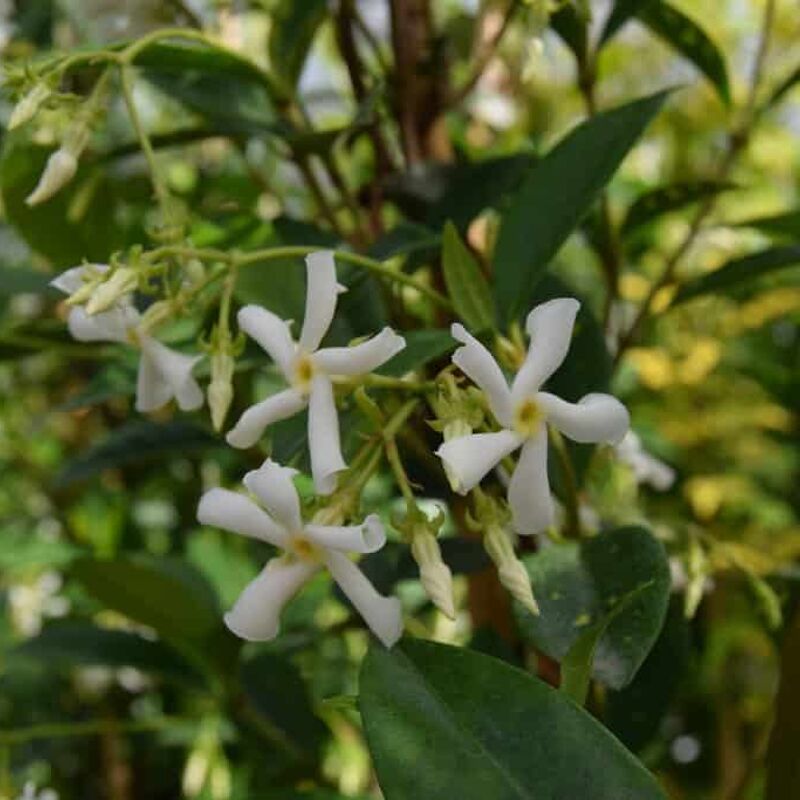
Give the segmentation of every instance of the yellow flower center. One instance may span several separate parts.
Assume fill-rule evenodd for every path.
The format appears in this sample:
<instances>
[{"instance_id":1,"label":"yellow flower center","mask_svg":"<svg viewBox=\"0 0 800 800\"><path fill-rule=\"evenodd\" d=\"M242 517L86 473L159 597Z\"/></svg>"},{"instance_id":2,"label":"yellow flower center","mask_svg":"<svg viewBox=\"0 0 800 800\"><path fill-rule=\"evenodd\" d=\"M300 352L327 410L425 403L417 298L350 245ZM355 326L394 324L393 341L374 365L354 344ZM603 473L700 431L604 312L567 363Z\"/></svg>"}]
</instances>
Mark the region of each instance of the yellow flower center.
<instances>
[{"instance_id":1,"label":"yellow flower center","mask_svg":"<svg viewBox=\"0 0 800 800\"><path fill-rule=\"evenodd\" d=\"M300 560L314 563L320 560L321 556L321 551L315 544L305 537L301 535L295 535L290 538L287 549L295 557Z\"/></svg>"},{"instance_id":2,"label":"yellow flower center","mask_svg":"<svg viewBox=\"0 0 800 800\"><path fill-rule=\"evenodd\" d=\"M314 364L310 356L305 354L300 354L296 359L294 365L294 385L300 391L306 393L310 390L311 383L315 372Z\"/></svg>"},{"instance_id":3,"label":"yellow flower center","mask_svg":"<svg viewBox=\"0 0 800 800\"><path fill-rule=\"evenodd\" d=\"M530 437L536 434L539 430L544 421L544 415L539 405L533 399L527 398L516 408L514 418L514 428L521 436Z\"/></svg>"}]
</instances>

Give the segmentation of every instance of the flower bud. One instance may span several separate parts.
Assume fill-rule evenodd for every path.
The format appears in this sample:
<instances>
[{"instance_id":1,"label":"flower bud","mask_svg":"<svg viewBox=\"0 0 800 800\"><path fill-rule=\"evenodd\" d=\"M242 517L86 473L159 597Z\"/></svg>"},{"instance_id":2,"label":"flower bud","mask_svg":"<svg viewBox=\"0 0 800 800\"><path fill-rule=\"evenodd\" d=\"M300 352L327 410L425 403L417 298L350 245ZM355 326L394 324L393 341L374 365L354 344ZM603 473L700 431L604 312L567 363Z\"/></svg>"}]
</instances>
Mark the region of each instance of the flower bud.
<instances>
[{"instance_id":1,"label":"flower bud","mask_svg":"<svg viewBox=\"0 0 800 800\"><path fill-rule=\"evenodd\" d=\"M50 87L45 83L37 83L30 91L21 98L12 111L8 124L8 131L12 130L24 124L32 119L36 114L41 106L51 93Z\"/></svg>"},{"instance_id":2,"label":"flower bud","mask_svg":"<svg viewBox=\"0 0 800 800\"><path fill-rule=\"evenodd\" d=\"M137 287L139 280L139 274L136 269L129 267L120 267L112 272L111 276L97 287L86 304L86 311L90 316L107 310Z\"/></svg>"},{"instance_id":3,"label":"flower bud","mask_svg":"<svg viewBox=\"0 0 800 800\"><path fill-rule=\"evenodd\" d=\"M530 578L523 564L517 557L514 551L509 534L504 528L498 525L489 525L483 539L485 549L497 568L500 581L507 591L533 614L538 615L540 610L533 594Z\"/></svg>"},{"instance_id":4,"label":"flower bud","mask_svg":"<svg viewBox=\"0 0 800 800\"><path fill-rule=\"evenodd\" d=\"M171 300L161 300L151 304L145 311L138 326L140 333L149 333L164 322L174 315L176 310L175 305Z\"/></svg>"},{"instance_id":5,"label":"flower bud","mask_svg":"<svg viewBox=\"0 0 800 800\"><path fill-rule=\"evenodd\" d=\"M413 534L410 545L412 555L419 567L422 586L434 604L450 619L455 619L455 610L453 597L452 574L449 568L443 561L439 544L435 536L427 529L420 527Z\"/></svg>"},{"instance_id":6,"label":"flower bud","mask_svg":"<svg viewBox=\"0 0 800 800\"><path fill-rule=\"evenodd\" d=\"M207 392L208 402L211 413L213 427L217 431L221 430L233 398L232 378L236 362L230 353L224 351L212 354L211 361L211 380Z\"/></svg>"},{"instance_id":7,"label":"flower bud","mask_svg":"<svg viewBox=\"0 0 800 800\"><path fill-rule=\"evenodd\" d=\"M42 174L35 188L28 196L25 201L28 206L32 207L44 202L52 197L71 181L77 171L78 164L77 157L72 153L62 147L55 151L49 158Z\"/></svg>"}]
</instances>

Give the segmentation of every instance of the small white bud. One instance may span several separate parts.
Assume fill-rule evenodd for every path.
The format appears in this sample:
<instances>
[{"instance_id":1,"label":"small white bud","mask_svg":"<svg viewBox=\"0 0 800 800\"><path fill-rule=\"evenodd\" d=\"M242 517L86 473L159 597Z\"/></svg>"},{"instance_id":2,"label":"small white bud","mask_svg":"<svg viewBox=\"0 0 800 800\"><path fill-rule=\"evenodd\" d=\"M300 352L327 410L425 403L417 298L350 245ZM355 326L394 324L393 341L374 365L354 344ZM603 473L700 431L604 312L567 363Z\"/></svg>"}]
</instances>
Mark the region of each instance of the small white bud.
<instances>
[{"instance_id":1,"label":"small white bud","mask_svg":"<svg viewBox=\"0 0 800 800\"><path fill-rule=\"evenodd\" d=\"M217 431L221 430L233 398L232 378L235 365L235 360L231 355L225 352L212 354L211 363L211 380L207 392L208 402L211 413L213 427Z\"/></svg>"},{"instance_id":2,"label":"small white bud","mask_svg":"<svg viewBox=\"0 0 800 800\"><path fill-rule=\"evenodd\" d=\"M500 525L489 525L484 536L484 547L498 569L498 576L502 585L508 590L510 594L535 615L540 614L538 605L533 594L530 578L524 566L515 554L509 534Z\"/></svg>"},{"instance_id":3,"label":"small white bud","mask_svg":"<svg viewBox=\"0 0 800 800\"><path fill-rule=\"evenodd\" d=\"M12 130L26 123L34 117L43 103L51 95L51 89L44 83L38 83L25 95L21 98L12 111L8 124L8 130Z\"/></svg>"},{"instance_id":4,"label":"small white bud","mask_svg":"<svg viewBox=\"0 0 800 800\"><path fill-rule=\"evenodd\" d=\"M130 267L121 267L113 272L110 278L99 285L89 299L86 305L86 314L93 315L108 310L123 297L133 291L138 284L139 276L137 270Z\"/></svg>"},{"instance_id":5,"label":"small white bud","mask_svg":"<svg viewBox=\"0 0 800 800\"><path fill-rule=\"evenodd\" d=\"M419 566L422 585L432 602L450 619L455 619L455 609L453 597L452 574L449 568L443 561L437 538L425 529L418 529L414 534L411 540L411 552L414 559Z\"/></svg>"},{"instance_id":6,"label":"small white bud","mask_svg":"<svg viewBox=\"0 0 800 800\"><path fill-rule=\"evenodd\" d=\"M25 201L28 206L32 207L46 201L52 197L71 181L77 172L78 164L77 157L63 146L50 155L43 172L35 188L28 196Z\"/></svg>"},{"instance_id":7,"label":"small white bud","mask_svg":"<svg viewBox=\"0 0 800 800\"><path fill-rule=\"evenodd\" d=\"M446 423L442 430L443 438L445 442L472 434L472 428L466 420L462 419L455 419ZM451 469L447 463L443 462L444 471L452 490L456 492L459 490L460 482L457 475Z\"/></svg>"}]
</instances>

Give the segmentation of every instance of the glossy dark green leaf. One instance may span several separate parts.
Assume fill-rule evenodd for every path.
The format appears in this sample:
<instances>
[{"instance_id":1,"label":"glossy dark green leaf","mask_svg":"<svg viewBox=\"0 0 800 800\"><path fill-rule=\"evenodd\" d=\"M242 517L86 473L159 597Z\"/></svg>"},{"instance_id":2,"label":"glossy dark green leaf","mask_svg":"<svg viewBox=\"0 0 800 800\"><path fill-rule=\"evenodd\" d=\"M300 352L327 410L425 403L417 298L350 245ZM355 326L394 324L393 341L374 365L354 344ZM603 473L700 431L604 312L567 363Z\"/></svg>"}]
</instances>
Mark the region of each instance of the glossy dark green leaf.
<instances>
[{"instance_id":1,"label":"glossy dark green leaf","mask_svg":"<svg viewBox=\"0 0 800 800\"><path fill-rule=\"evenodd\" d=\"M270 737L276 739L280 746L299 760L314 761L326 737L327 731L320 719L313 713L306 686L297 668L290 662L275 654L263 652L243 663L240 670L241 687L247 700L258 716L260 724L268 728Z\"/></svg>"},{"instance_id":2,"label":"glossy dark green leaf","mask_svg":"<svg viewBox=\"0 0 800 800\"><path fill-rule=\"evenodd\" d=\"M717 292L725 292L767 274L794 266L800 263L800 245L787 245L772 248L729 261L719 269L683 284L679 289L673 301L673 306L701 295Z\"/></svg>"},{"instance_id":3,"label":"glossy dark green leaf","mask_svg":"<svg viewBox=\"0 0 800 800\"><path fill-rule=\"evenodd\" d=\"M162 642L148 639L130 631L101 628L87 622L65 622L47 626L40 634L28 640L14 651L15 655L44 660L55 665L68 667L81 666L134 667L146 672L158 674L182 684L199 682L200 677L180 655Z\"/></svg>"},{"instance_id":4,"label":"glossy dark green leaf","mask_svg":"<svg viewBox=\"0 0 800 800\"><path fill-rule=\"evenodd\" d=\"M622 237L627 237L665 214L682 209L691 204L703 199L714 196L722 192L735 188L733 185L711 181L696 181L675 184L657 188L640 195L628 210L621 226Z\"/></svg>"},{"instance_id":5,"label":"glossy dark green leaf","mask_svg":"<svg viewBox=\"0 0 800 800\"><path fill-rule=\"evenodd\" d=\"M785 213L759 217L744 220L734 223L732 227L741 228L752 228L772 236L800 241L800 210L794 210Z\"/></svg>"},{"instance_id":6,"label":"glossy dark green leaf","mask_svg":"<svg viewBox=\"0 0 800 800\"><path fill-rule=\"evenodd\" d=\"M646 583L616 601L600 619L580 634L561 662L561 682L560 689L581 706L585 703L590 684L596 651L600 641L611 623L625 608L652 584Z\"/></svg>"},{"instance_id":7,"label":"glossy dark green leaf","mask_svg":"<svg viewBox=\"0 0 800 800\"><path fill-rule=\"evenodd\" d=\"M164 637L171 640L204 640L218 631L221 625L221 614L211 587L201 574L187 563L179 560L138 555L107 560L83 559L72 565L71 573L87 590L93 596L107 607L115 610L135 621L153 628Z\"/></svg>"},{"instance_id":8,"label":"glossy dark green leaf","mask_svg":"<svg viewBox=\"0 0 800 800\"><path fill-rule=\"evenodd\" d=\"M445 283L454 308L466 325L474 331L479 331L491 328L494 322L494 304L489 286L476 259L461 239L457 230L453 224L448 222L444 229L442 253L442 264Z\"/></svg>"},{"instance_id":9,"label":"glossy dark green leaf","mask_svg":"<svg viewBox=\"0 0 800 800\"><path fill-rule=\"evenodd\" d=\"M676 692L686 673L689 663L689 628L683 612L682 595L678 595L671 603L663 628L655 644L631 683L620 691L609 690L606 694L604 721L611 731L632 751L639 752L653 740Z\"/></svg>"},{"instance_id":10,"label":"glossy dark green leaf","mask_svg":"<svg viewBox=\"0 0 800 800\"><path fill-rule=\"evenodd\" d=\"M550 262L585 214L665 100L667 92L659 93L605 112L579 125L565 137L529 172L504 213L494 256L495 297L499 314L507 322L524 310L534 286L541 278Z\"/></svg>"},{"instance_id":11,"label":"glossy dark green leaf","mask_svg":"<svg viewBox=\"0 0 800 800\"><path fill-rule=\"evenodd\" d=\"M82 455L66 463L54 480L56 486L62 487L93 476L104 470L157 461L172 457L184 457L207 450L219 444L218 440L203 428L182 420L162 423L146 420L135 420L111 432L107 438L92 446Z\"/></svg>"},{"instance_id":12,"label":"glossy dark green leaf","mask_svg":"<svg viewBox=\"0 0 800 800\"><path fill-rule=\"evenodd\" d=\"M595 720L566 697L530 675L493 658L468 650L417 640L404 640L390 651L373 643L361 669L359 701L365 732L385 800L436 800L452 796L464 800L557 800L584 797L594 800L664 800L664 795L651 775Z\"/></svg>"},{"instance_id":13,"label":"glossy dark green leaf","mask_svg":"<svg viewBox=\"0 0 800 800\"><path fill-rule=\"evenodd\" d=\"M639 590L636 596L611 621L598 643L593 662L592 677L614 688L621 688L631 682L658 637L667 609L670 584L669 570L663 547L646 529L629 526L580 541L556 544L524 559L542 613L535 617L519 609L518 619L522 636L555 660L563 659L586 629L600 621L626 596Z\"/></svg>"},{"instance_id":14,"label":"glossy dark green leaf","mask_svg":"<svg viewBox=\"0 0 800 800\"><path fill-rule=\"evenodd\" d=\"M269 46L270 64L275 73L288 90L292 90L298 81L307 56L317 32L327 15L327 0L305 0L301 3L294 0L279 0L273 15L270 32Z\"/></svg>"},{"instance_id":15,"label":"glossy dark green leaf","mask_svg":"<svg viewBox=\"0 0 800 800\"><path fill-rule=\"evenodd\" d=\"M385 365L376 371L382 374L399 377L410 371L422 368L428 363L446 354L454 348L457 343L450 335L449 331L440 329L421 329L405 332L406 347Z\"/></svg>"},{"instance_id":16,"label":"glossy dark green leaf","mask_svg":"<svg viewBox=\"0 0 800 800\"><path fill-rule=\"evenodd\" d=\"M723 54L706 32L692 19L664 0L618 0L602 35L602 42L607 41L628 19L635 17L669 45L697 67L710 81L725 104L730 105L730 88L726 65Z\"/></svg>"}]
</instances>

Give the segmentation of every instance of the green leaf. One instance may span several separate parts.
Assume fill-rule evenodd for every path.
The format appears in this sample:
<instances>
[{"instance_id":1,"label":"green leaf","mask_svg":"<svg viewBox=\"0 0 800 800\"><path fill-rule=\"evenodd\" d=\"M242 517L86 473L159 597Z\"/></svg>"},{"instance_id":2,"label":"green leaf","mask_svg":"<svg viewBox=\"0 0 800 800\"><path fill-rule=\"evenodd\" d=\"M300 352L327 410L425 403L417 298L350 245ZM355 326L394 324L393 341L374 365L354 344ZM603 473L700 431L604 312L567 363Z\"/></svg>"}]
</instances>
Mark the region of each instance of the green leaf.
<instances>
[{"instance_id":1,"label":"green leaf","mask_svg":"<svg viewBox=\"0 0 800 800\"><path fill-rule=\"evenodd\" d=\"M796 241L800 241L800 210L793 210L780 214L753 218L737 222L731 225L736 228L752 228L772 236L789 238Z\"/></svg>"},{"instance_id":2,"label":"green leaf","mask_svg":"<svg viewBox=\"0 0 800 800\"><path fill-rule=\"evenodd\" d=\"M687 670L690 656L689 628L683 612L682 594L673 598L662 630L655 644L632 682L620 691L607 691L604 721L609 729L628 747L635 752L641 751L658 733L659 727L669 708L676 691Z\"/></svg>"},{"instance_id":3,"label":"green leaf","mask_svg":"<svg viewBox=\"0 0 800 800\"><path fill-rule=\"evenodd\" d=\"M494 322L494 307L490 289L477 261L461 239L457 230L453 224L449 222L444 227L442 258L443 273L448 292L456 311L469 328L476 332L491 328Z\"/></svg>"},{"instance_id":4,"label":"green leaf","mask_svg":"<svg viewBox=\"0 0 800 800\"><path fill-rule=\"evenodd\" d=\"M272 15L269 44L270 66L289 92L298 82L309 51L318 30L327 15L327 0L305 0L301 3L294 0L281 0Z\"/></svg>"},{"instance_id":5,"label":"green leaf","mask_svg":"<svg viewBox=\"0 0 800 800\"><path fill-rule=\"evenodd\" d=\"M651 775L595 720L563 695L534 677L493 658L468 650L417 640L404 640L391 650L372 644L361 670L359 702L367 740L385 800L439 800L448 796L465 800L555 800L584 797L594 800L664 800L664 795Z\"/></svg>"},{"instance_id":6,"label":"green leaf","mask_svg":"<svg viewBox=\"0 0 800 800\"><path fill-rule=\"evenodd\" d=\"M602 113L578 126L558 143L528 174L503 216L495 253L495 297L501 317L508 322L525 308L534 286L541 278L549 263L586 213L665 100L668 92L658 93Z\"/></svg>"},{"instance_id":7,"label":"green leaf","mask_svg":"<svg viewBox=\"0 0 800 800\"><path fill-rule=\"evenodd\" d=\"M290 662L272 653L263 652L241 665L240 678L244 695L257 714L259 723L280 747L298 759L314 762L327 734L326 728L312 710L306 686L297 668Z\"/></svg>"},{"instance_id":8,"label":"green leaf","mask_svg":"<svg viewBox=\"0 0 800 800\"><path fill-rule=\"evenodd\" d=\"M763 107L766 109L773 107L783 100L783 99L800 81L800 66L797 66L784 80L779 83L770 95Z\"/></svg>"},{"instance_id":9,"label":"green leaf","mask_svg":"<svg viewBox=\"0 0 800 800\"><path fill-rule=\"evenodd\" d=\"M377 370L378 373L390 376L400 377L406 373L421 368L431 361L443 356L452 350L457 343L450 335L449 331L441 329L421 329L404 332L406 347L385 365Z\"/></svg>"},{"instance_id":10,"label":"green leaf","mask_svg":"<svg viewBox=\"0 0 800 800\"><path fill-rule=\"evenodd\" d=\"M46 568L62 568L83 554L82 549L68 541L44 539L32 534L30 530L21 525L19 527L3 528L0 534L0 570L9 581L16 575L28 573Z\"/></svg>"},{"instance_id":11,"label":"green leaf","mask_svg":"<svg viewBox=\"0 0 800 800\"><path fill-rule=\"evenodd\" d=\"M550 25L557 33L574 54L578 64L585 64L587 60L588 48L588 20L583 9L579 9L575 3L568 2L550 16Z\"/></svg>"},{"instance_id":12,"label":"green leaf","mask_svg":"<svg viewBox=\"0 0 800 800\"><path fill-rule=\"evenodd\" d=\"M682 209L695 202L734 188L733 184L710 181L695 181L675 184L657 188L640 195L628 210L621 226L621 236L627 237L665 214Z\"/></svg>"},{"instance_id":13,"label":"green leaf","mask_svg":"<svg viewBox=\"0 0 800 800\"><path fill-rule=\"evenodd\" d=\"M722 53L710 37L696 22L679 10L663 0L618 0L600 40L604 43L629 19L635 16L654 33L698 68L714 86L725 105L730 105L730 88L726 64Z\"/></svg>"},{"instance_id":14,"label":"green leaf","mask_svg":"<svg viewBox=\"0 0 800 800\"><path fill-rule=\"evenodd\" d=\"M52 665L70 667L87 665L117 667L131 666L144 671L158 674L182 684L200 682L200 677L188 662L162 642L150 640L130 631L101 628L86 622L67 622L48 625L39 635L27 641L14 651L15 655L46 661Z\"/></svg>"},{"instance_id":15,"label":"green leaf","mask_svg":"<svg viewBox=\"0 0 800 800\"><path fill-rule=\"evenodd\" d=\"M54 484L58 487L63 487L95 475L103 470L162 460L168 456L183 457L189 454L201 452L219 444L218 440L203 428L181 420L164 423L149 421L133 421L113 431L106 439L95 445L79 457L67 462L55 478Z\"/></svg>"},{"instance_id":16,"label":"green leaf","mask_svg":"<svg viewBox=\"0 0 800 800\"><path fill-rule=\"evenodd\" d=\"M73 564L71 573L95 599L135 621L153 628L164 637L173 641L206 640L221 628L221 616L213 591L201 574L185 562L174 559L137 556L107 560L83 559Z\"/></svg>"},{"instance_id":17,"label":"green leaf","mask_svg":"<svg viewBox=\"0 0 800 800\"><path fill-rule=\"evenodd\" d=\"M20 293L49 294L57 297L58 293L48 285L53 276L41 272L23 268L0 265L0 296L13 296Z\"/></svg>"},{"instance_id":18,"label":"green leaf","mask_svg":"<svg viewBox=\"0 0 800 800\"><path fill-rule=\"evenodd\" d=\"M600 640L615 617L637 596L650 586L649 582L634 590L616 602L612 607L599 621L579 635L577 639L561 662L561 682L560 689L580 705L584 705L589 689L595 654Z\"/></svg>"},{"instance_id":19,"label":"green leaf","mask_svg":"<svg viewBox=\"0 0 800 800\"><path fill-rule=\"evenodd\" d=\"M787 245L772 248L729 261L719 269L683 284L679 289L673 301L673 306L698 296L714 292L724 292L772 272L794 266L800 262L800 245Z\"/></svg>"},{"instance_id":20,"label":"green leaf","mask_svg":"<svg viewBox=\"0 0 800 800\"><path fill-rule=\"evenodd\" d=\"M556 544L524 559L542 612L537 618L518 608L518 620L522 636L551 657L560 660L566 656L587 628L605 617L624 597L637 590L642 589L609 624L598 644L593 663L592 677L617 690L631 682L658 637L667 609L670 585L669 569L663 547L646 529L629 526L580 541Z\"/></svg>"}]
</instances>

